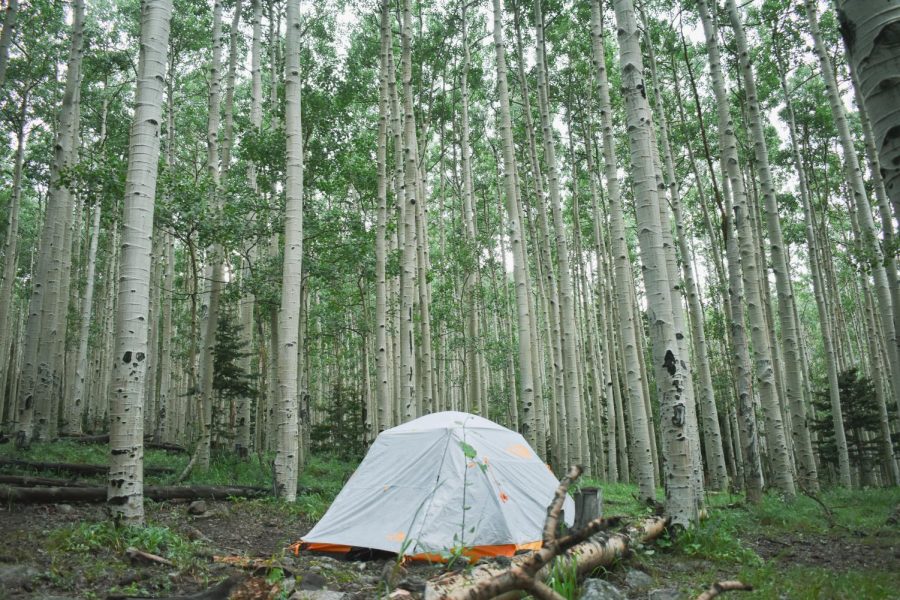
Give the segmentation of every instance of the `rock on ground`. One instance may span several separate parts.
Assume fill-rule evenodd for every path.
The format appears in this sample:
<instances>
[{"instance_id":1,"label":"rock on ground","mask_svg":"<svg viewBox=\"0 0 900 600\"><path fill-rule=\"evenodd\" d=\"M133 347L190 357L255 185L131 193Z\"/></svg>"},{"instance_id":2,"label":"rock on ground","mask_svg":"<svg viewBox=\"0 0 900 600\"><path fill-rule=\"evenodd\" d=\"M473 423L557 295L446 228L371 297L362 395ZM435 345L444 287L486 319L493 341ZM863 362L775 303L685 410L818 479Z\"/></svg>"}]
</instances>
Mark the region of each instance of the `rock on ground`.
<instances>
[{"instance_id":1,"label":"rock on ground","mask_svg":"<svg viewBox=\"0 0 900 600\"><path fill-rule=\"evenodd\" d=\"M346 600L348 597L346 593L326 590L302 590L294 593L289 600Z\"/></svg>"},{"instance_id":2,"label":"rock on ground","mask_svg":"<svg viewBox=\"0 0 900 600\"><path fill-rule=\"evenodd\" d=\"M600 579L587 579L582 586L582 593L580 597L581 600L627 600L627 596L618 588L606 580Z\"/></svg>"},{"instance_id":3,"label":"rock on ground","mask_svg":"<svg viewBox=\"0 0 900 600\"><path fill-rule=\"evenodd\" d=\"M626 574L625 581L626 587L637 589L645 589L650 588L653 584L653 579L647 574L642 571L635 569L631 569Z\"/></svg>"},{"instance_id":4,"label":"rock on ground","mask_svg":"<svg viewBox=\"0 0 900 600\"><path fill-rule=\"evenodd\" d=\"M649 591L648 600L684 600L685 596L676 588L665 588Z\"/></svg>"}]
</instances>

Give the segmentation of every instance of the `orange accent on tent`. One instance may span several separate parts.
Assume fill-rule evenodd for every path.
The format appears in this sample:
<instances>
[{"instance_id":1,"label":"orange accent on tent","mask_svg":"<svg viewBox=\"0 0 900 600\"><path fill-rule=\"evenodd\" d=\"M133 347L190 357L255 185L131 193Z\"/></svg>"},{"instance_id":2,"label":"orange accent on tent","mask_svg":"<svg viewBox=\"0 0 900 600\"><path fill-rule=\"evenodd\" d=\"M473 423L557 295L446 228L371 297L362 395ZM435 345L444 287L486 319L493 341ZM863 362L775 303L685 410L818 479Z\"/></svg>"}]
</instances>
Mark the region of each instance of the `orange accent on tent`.
<instances>
[{"instance_id":1,"label":"orange accent on tent","mask_svg":"<svg viewBox=\"0 0 900 600\"><path fill-rule=\"evenodd\" d=\"M532 453L530 449L526 446L522 444L513 444L505 449L508 453L520 458L526 459L530 459L532 457Z\"/></svg>"},{"instance_id":2,"label":"orange accent on tent","mask_svg":"<svg viewBox=\"0 0 900 600\"><path fill-rule=\"evenodd\" d=\"M542 546L541 540L522 544L509 544L481 546L463 549L462 555L475 560L501 556L511 557L518 552L539 550ZM343 554L348 552L353 548L350 546L338 544L297 542L289 547L297 555L302 550ZM434 562L443 563L447 561L447 557L437 553L421 553L404 557L404 560Z\"/></svg>"},{"instance_id":3,"label":"orange accent on tent","mask_svg":"<svg viewBox=\"0 0 900 600\"><path fill-rule=\"evenodd\" d=\"M299 542L291 546L291 549L294 550L295 555L299 555L299 550L305 550L330 553L341 553L341 554L349 552L352 548L351 546L339 544L321 543L315 543Z\"/></svg>"}]
</instances>

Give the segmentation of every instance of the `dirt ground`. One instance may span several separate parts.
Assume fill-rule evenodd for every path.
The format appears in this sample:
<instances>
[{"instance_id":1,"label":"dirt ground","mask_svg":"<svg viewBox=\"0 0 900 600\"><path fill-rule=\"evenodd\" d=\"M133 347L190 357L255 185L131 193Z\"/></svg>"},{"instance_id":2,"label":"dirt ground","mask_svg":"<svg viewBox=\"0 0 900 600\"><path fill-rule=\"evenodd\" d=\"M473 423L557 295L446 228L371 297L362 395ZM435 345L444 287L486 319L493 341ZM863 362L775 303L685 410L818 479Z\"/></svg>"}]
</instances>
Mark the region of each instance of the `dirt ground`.
<instances>
[{"instance_id":1,"label":"dirt ground","mask_svg":"<svg viewBox=\"0 0 900 600\"><path fill-rule=\"evenodd\" d=\"M176 597L198 592L233 574L252 574L268 580L269 590L282 578L290 585L293 579L299 589L325 589L346 592L352 600L378 597L377 589L382 579L406 580L408 585L416 586L441 567L422 564L395 571L395 561L386 559L359 561L338 560L322 555L305 553L295 556L288 548L312 526L302 518L275 512L269 506L248 502L207 501L207 511L198 517L188 513L188 503L150 503L147 507L147 521L168 527L186 539L198 542L194 564L181 568L133 562L117 549L103 549L94 553L64 552L54 546L54 531L85 523L97 523L108 518L104 508L92 505L13 505L0 508L0 599L47 599L159 597ZM256 560L257 568L223 564L218 557L244 557ZM246 598L266 598L269 594L256 591Z\"/></svg>"},{"instance_id":2,"label":"dirt ground","mask_svg":"<svg viewBox=\"0 0 900 600\"><path fill-rule=\"evenodd\" d=\"M195 544L191 561L180 567L131 562L122 548L102 548L86 552L60 550L59 532L84 523L98 523L109 519L104 507L92 505L11 505L0 507L0 599L42 599L53 600L111 598L175 598L201 591L232 575L249 573L259 577L246 584L245 594L231 596L246 599L286 598L285 585L309 590L324 589L345 592L347 600L378 598L386 580L414 590L423 588L426 579L443 569L439 565L415 564L399 569L393 559L385 558L362 561L337 560L320 555L303 553L296 557L288 548L312 526L303 516L284 514L269 504L254 502L208 502L206 512L198 516L189 514L187 502L148 503L147 521L165 526ZM900 548L895 537L885 538L842 532L831 535L809 534L758 537L744 540L760 557L786 567L818 567L838 572L847 569L874 570L900 573ZM656 587L668 587L684 594L692 574L703 572L727 578L731 574L708 562L659 552L649 560L637 556L612 567L604 576L627 592L631 598L647 597L647 592L630 589L626 572L636 566L650 574ZM256 569L217 562L222 556L256 559Z\"/></svg>"}]
</instances>

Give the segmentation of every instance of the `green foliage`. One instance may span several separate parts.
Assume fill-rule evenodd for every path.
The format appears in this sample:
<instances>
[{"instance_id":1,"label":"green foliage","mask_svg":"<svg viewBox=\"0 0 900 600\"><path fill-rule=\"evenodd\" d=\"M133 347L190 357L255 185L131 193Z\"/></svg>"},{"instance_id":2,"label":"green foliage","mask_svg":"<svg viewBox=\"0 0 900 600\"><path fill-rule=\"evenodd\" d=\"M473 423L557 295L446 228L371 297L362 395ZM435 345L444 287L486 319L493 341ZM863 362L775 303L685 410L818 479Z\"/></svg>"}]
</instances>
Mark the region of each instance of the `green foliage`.
<instances>
[{"instance_id":1,"label":"green foliage","mask_svg":"<svg viewBox=\"0 0 900 600\"><path fill-rule=\"evenodd\" d=\"M223 398L250 398L255 396L257 391L253 385L255 377L244 369L240 364L240 360L253 354L247 350L248 341L241 337L242 329L241 324L234 311L227 309L219 311L218 325L214 350L214 364L213 387Z\"/></svg>"},{"instance_id":2,"label":"green foliage","mask_svg":"<svg viewBox=\"0 0 900 600\"><path fill-rule=\"evenodd\" d=\"M142 551L158 555L173 561L180 567L189 566L200 544L185 539L167 527L152 525L141 527L118 527L109 520L97 523L83 523L55 531L50 538L51 550L68 553L91 554L101 551L108 551L120 556L128 548L132 547Z\"/></svg>"},{"instance_id":3,"label":"green foliage","mask_svg":"<svg viewBox=\"0 0 900 600\"><path fill-rule=\"evenodd\" d=\"M320 423L312 426L310 433L311 444L314 452L331 453L348 460L359 460L363 457L366 447L365 441L366 425L365 404L355 390L344 388L338 383L333 389L329 400L323 408L327 416Z\"/></svg>"},{"instance_id":4,"label":"green foliage","mask_svg":"<svg viewBox=\"0 0 900 600\"><path fill-rule=\"evenodd\" d=\"M860 374L857 368L851 368L839 374L838 381L841 410L850 460L864 475L877 466L880 454L881 440L880 432L881 416L873 380ZM816 410L816 418L811 421L811 429L818 433L818 448L822 461L838 468L838 458L830 396L830 389L827 385L814 393L813 405Z\"/></svg>"},{"instance_id":5,"label":"green foliage","mask_svg":"<svg viewBox=\"0 0 900 600\"><path fill-rule=\"evenodd\" d=\"M556 557L550 567L550 572L546 582L549 587L565 598L570 599L578 598L579 584L578 573L576 560L569 558Z\"/></svg>"}]
</instances>

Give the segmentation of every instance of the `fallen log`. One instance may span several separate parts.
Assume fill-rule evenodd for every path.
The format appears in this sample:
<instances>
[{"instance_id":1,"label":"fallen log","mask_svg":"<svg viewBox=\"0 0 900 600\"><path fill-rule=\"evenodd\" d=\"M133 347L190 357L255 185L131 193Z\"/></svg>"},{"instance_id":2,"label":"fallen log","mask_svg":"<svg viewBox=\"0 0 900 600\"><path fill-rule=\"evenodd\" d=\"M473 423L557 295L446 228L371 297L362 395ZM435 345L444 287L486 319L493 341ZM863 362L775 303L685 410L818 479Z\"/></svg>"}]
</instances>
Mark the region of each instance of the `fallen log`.
<instances>
[{"instance_id":1,"label":"fallen log","mask_svg":"<svg viewBox=\"0 0 900 600\"><path fill-rule=\"evenodd\" d=\"M93 435L81 435L61 434L60 437L74 442L82 444L105 443L109 443L109 434ZM144 436L144 447L150 449L155 449L176 452L187 453L188 449L183 446L175 444L160 442L154 442L152 436Z\"/></svg>"},{"instance_id":2,"label":"fallen log","mask_svg":"<svg viewBox=\"0 0 900 600\"><path fill-rule=\"evenodd\" d=\"M708 590L700 594L696 600L711 600L721 594L730 591L753 591L753 586L736 580L715 582Z\"/></svg>"},{"instance_id":3,"label":"fallen log","mask_svg":"<svg viewBox=\"0 0 900 600\"><path fill-rule=\"evenodd\" d=\"M39 488L17 487L0 485L0 502L33 503L77 502L105 502L107 497L107 487L55 487ZM153 500L192 499L226 499L233 496L244 497L263 496L269 491L261 488L242 486L149 486L144 488L144 497Z\"/></svg>"},{"instance_id":4,"label":"fallen log","mask_svg":"<svg viewBox=\"0 0 900 600\"><path fill-rule=\"evenodd\" d=\"M0 459L0 466L12 466L40 470L45 470L64 471L77 474L86 475L107 474L109 471L109 465L100 465L73 463L63 463L41 462L28 461L15 459ZM160 467L144 466L144 474L171 474L175 472L175 469L168 467Z\"/></svg>"},{"instance_id":5,"label":"fallen log","mask_svg":"<svg viewBox=\"0 0 900 600\"><path fill-rule=\"evenodd\" d=\"M173 567L176 565L173 562L161 556L143 551L133 547L126 548L125 554L134 562L138 562L142 561L154 564Z\"/></svg>"},{"instance_id":6,"label":"fallen log","mask_svg":"<svg viewBox=\"0 0 900 600\"><path fill-rule=\"evenodd\" d=\"M28 487L46 486L59 487L84 487L88 484L71 480L47 478L41 477L14 475L0 475L0 484Z\"/></svg>"},{"instance_id":7,"label":"fallen log","mask_svg":"<svg viewBox=\"0 0 900 600\"><path fill-rule=\"evenodd\" d=\"M526 591L539 600L563 600L561 596L544 583L549 574L549 565L555 560L572 561L580 576L611 562L636 542L649 541L662 534L667 524L666 518L652 518L617 533L597 533L620 520L599 518L593 520L580 530L559 538L556 532L562 506L569 485L581 475L581 468L576 465L562 481L548 510L543 533L543 546L539 551L515 557L507 566L494 563L477 566L471 570L446 574L426 583L425 600L477 600L521 598Z\"/></svg>"}]
</instances>

